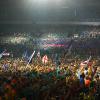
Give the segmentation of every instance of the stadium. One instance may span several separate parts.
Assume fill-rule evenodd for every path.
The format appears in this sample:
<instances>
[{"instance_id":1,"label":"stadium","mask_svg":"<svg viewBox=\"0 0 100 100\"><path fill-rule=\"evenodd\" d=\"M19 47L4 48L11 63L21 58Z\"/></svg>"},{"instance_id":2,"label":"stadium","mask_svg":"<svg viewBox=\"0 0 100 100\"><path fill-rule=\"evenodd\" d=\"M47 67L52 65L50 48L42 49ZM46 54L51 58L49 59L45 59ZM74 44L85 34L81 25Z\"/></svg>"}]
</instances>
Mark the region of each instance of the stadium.
<instances>
[{"instance_id":1,"label":"stadium","mask_svg":"<svg viewBox=\"0 0 100 100\"><path fill-rule=\"evenodd\" d=\"M2 0L0 3L0 100L99 100L100 94L100 0Z\"/></svg>"}]
</instances>

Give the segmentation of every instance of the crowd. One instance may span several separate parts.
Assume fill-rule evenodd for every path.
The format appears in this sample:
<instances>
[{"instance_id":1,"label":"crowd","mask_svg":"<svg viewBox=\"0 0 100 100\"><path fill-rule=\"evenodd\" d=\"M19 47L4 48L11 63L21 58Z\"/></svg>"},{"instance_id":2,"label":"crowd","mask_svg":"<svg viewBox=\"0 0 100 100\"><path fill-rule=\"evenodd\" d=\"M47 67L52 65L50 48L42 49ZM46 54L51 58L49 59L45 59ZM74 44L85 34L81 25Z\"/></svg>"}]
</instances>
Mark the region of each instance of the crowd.
<instances>
[{"instance_id":1,"label":"crowd","mask_svg":"<svg viewBox=\"0 0 100 100\"><path fill-rule=\"evenodd\" d=\"M48 60L50 61L46 64L43 64L41 60L42 59L33 59L32 63L30 64L28 64L22 59L5 58L0 60L0 100L99 100L100 94L100 59L98 58L92 58L84 62L83 59L73 57L71 58L65 58L66 60L65 62L61 60L59 64L56 64L51 61L53 60Z\"/></svg>"}]
</instances>

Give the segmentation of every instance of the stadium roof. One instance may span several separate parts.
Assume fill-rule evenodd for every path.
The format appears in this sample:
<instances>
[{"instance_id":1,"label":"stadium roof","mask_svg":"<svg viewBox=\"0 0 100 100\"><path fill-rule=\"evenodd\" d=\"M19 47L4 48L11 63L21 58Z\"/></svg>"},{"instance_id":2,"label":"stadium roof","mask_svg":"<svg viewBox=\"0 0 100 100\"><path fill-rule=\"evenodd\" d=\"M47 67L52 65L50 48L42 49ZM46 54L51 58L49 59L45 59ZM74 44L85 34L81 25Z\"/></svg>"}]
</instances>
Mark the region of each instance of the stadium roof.
<instances>
[{"instance_id":1,"label":"stadium roof","mask_svg":"<svg viewBox=\"0 0 100 100\"><path fill-rule=\"evenodd\" d=\"M100 0L1 0L0 3L0 23L3 24L9 24L13 23L13 24L18 22L28 23L30 22L35 23L41 21L39 22L48 21L54 21L52 22L63 21L61 22L68 21L100 21Z\"/></svg>"}]
</instances>

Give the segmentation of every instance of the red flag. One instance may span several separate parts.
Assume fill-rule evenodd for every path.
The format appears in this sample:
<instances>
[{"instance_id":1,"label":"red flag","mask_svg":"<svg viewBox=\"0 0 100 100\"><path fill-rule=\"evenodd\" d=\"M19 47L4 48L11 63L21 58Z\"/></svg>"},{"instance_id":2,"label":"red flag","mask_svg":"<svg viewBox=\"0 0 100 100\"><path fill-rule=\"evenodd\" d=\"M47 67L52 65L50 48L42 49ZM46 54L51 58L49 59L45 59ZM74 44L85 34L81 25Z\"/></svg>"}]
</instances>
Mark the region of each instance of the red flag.
<instances>
[{"instance_id":1,"label":"red flag","mask_svg":"<svg viewBox=\"0 0 100 100\"><path fill-rule=\"evenodd\" d=\"M44 57L43 55L42 61L45 65L48 61L48 58L46 54Z\"/></svg>"}]
</instances>

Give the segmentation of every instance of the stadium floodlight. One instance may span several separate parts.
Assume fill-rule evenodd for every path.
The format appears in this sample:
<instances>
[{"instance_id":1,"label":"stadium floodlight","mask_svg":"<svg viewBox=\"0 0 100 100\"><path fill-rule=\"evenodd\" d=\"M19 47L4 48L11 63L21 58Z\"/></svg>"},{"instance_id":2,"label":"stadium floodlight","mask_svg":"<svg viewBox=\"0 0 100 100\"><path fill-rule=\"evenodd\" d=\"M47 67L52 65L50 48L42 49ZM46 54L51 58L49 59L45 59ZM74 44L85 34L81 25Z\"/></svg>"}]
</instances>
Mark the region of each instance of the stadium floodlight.
<instances>
[{"instance_id":1,"label":"stadium floodlight","mask_svg":"<svg viewBox=\"0 0 100 100\"><path fill-rule=\"evenodd\" d=\"M45 3L43 4L48 3L60 3L64 1L61 0L31 0L27 1L29 2L33 3L31 2L36 3L42 4Z\"/></svg>"},{"instance_id":2,"label":"stadium floodlight","mask_svg":"<svg viewBox=\"0 0 100 100\"><path fill-rule=\"evenodd\" d=\"M29 2L31 2L38 3L36 2L40 3L43 3L51 1L49 0L29 0Z\"/></svg>"},{"instance_id":3,"label":"stadium floodlight","mask_svg":"<svg viewBox=\"0 0 100 100\"><path fill-rule=\"evenodd\" d=\"M65 4L65 0L26 0L23 2L26 7L30 6L31 7L37 7L35 8L41 7L45 8L46 6L46 8L53 7L57 7L61 6Z\"/></svg>"}]
</instances>

